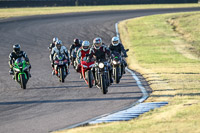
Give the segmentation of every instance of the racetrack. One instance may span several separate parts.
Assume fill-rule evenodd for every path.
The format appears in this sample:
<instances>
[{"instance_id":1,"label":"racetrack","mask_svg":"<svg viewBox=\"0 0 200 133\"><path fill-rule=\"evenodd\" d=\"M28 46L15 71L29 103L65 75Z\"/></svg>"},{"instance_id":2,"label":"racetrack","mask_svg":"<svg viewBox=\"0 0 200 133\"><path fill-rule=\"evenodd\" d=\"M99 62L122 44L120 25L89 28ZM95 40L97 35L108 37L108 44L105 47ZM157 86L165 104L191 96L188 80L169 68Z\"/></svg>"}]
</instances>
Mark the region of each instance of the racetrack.
<instances>
[{"instance_id":1,"label":"racetrack","mask_svg":"<svg viewBox=\"0 0 200 133\"><path fill-rule=\"evenodd\" d=\"M55 15L38 16L32 17L13 18L6 20L2 20L0 23L0 50L1 48L0 57L1 66L0 64L0 132L5 133L44 133L66 127L92 118L104 114L118 110L128 106L139 99L142 95L141 91L137 86L131 75L128 73L123 77L119 85L113 84L109 89L108 94L104 95L96 87L88 88L84 81L80 79L78 74L71 67L70 74L66 79L66 83L59 83L57 77L51 75L51 69L49 59L49 53L47 48L53 37L58 36L68 48L74 38L78 38L92 42L93 38L100 36L106 44L110 44L111 37L115 35L115 29L114 24L118 21L131 18L148 15L184 11L193 11L200 10L200 8L186 8L184 9L166 9L123 11L92 12L90 13L78 13ZM20 43L22 47L22 50L26 51L30 59L32 66L32 76L27 85L27 90L22 90L18 84L8 75L8 56L12 49L12 45L15 43ZM147 85L148 91L151 91ZM142 82L146 85L145 81Z\"/></svg>"}]
</instances>

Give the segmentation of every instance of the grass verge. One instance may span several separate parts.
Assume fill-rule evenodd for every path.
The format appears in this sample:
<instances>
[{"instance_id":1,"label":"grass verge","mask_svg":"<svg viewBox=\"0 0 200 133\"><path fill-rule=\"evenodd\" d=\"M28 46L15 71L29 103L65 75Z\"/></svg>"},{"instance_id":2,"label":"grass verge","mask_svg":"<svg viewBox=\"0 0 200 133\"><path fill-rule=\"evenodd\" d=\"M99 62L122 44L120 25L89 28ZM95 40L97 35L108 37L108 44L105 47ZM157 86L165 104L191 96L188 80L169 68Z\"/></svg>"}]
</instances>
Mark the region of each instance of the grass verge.
<instances>
[{"instance_id":1,"label":"grass verge","mask_svg":"<svg viewBox=\"0 0 200 133\"><path fill-rule=\"evenodd\" d=\"M126 133L161 132L180 133L184 132L195 133L200 133L200 116L199 118L200 110L200 58L199 60L200 54L200 12L194 12L190 13L184 13L150 16L127 20L120 23L119 28L122 41L126 48L130 49L127 60L130 68L131 68L141 73L146 79L153 90L153 92L150 96L147 102L164 101L169 101L168 105L162 108L156 109L144 114L139 117L128 122L117 122L106 124L102 124L72 129L59 132L60 133L80 133L84 132L91 133Z\"/></svg>"},{"instance_id":2,"label":"grass verge","mask_svg":"<svg viewBox=\"0 0 200 133\"><path fill-rule=\"evenodd\" d=\"M36 15L54 14L61 13L81 12L97 11L114 10L124 10L139 9L143 9L162 8L172 8L191 7L200 7L200 4L165 4L159 5L160 4L156 5L122 5L104 6L75 6L57 7L45 7L27 8L0 8L0 19L3 19L11 17L27 16Z\"/></svg>"}]
</instances>

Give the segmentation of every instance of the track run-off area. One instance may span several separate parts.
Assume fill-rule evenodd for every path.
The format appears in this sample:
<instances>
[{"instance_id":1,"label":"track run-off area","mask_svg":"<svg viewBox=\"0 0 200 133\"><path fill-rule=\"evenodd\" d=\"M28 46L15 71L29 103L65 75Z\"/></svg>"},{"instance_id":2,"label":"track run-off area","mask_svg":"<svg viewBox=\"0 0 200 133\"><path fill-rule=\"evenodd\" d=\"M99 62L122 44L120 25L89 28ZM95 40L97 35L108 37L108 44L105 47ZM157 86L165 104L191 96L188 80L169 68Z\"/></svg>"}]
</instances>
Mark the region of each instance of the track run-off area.
<instances>
[{"instance_id":1,"label":"track run-off area","mask_svg":"<svg viewBox=\"0 0 200 133\"><path fill-rule=\"evenodd\" d=\"M0 41L1 39L0 48L1 49L0 56L0 110L0 132L5 133L36 133L43 133L67 127L93 118L105 114L122 109L130 105L142 97L142 93L136 82L128 72L124 75L119 84L114 84L109 87L108 94L103 95L97 87L89 88L82 79L79 79L79 74L74 71L72 67L70 67L70 73L66 79L65 83L60 83L56 76L51 76L51 68L49 58L49 52L47 48L55 36L62 40L64 44L68 49L74 38L91 41L96 37L101 37L106 45L110 44L111 38L116 35L115 28L115 23L122 20L143 16L158 14L178 12L199 11L200 8L181 8L177 9L158 9L140 10L118 11L91 12L87 13L73 13L54 15L49 15L28 17L12 18L0 21ZM28 82L26 90L22 90L19 85L15 82L9 74L8 57L9 54L12 50L12 45L16 43L20 43L23 50L28 54L32 67L31 71L32 77ZM138 73L137 75L149 93L152 92L143 78Z\"/></svg>"}]
</instances>

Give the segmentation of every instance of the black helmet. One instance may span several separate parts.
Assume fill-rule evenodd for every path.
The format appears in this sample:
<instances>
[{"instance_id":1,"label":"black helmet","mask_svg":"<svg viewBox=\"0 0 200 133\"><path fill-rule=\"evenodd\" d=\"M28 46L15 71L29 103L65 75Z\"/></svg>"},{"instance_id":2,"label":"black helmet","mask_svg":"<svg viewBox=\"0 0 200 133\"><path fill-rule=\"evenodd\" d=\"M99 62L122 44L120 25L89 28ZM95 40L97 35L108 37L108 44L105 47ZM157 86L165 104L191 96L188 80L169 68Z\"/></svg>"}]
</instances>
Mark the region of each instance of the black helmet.
<instances>
[{"instance_id":1,"label":"black helmet","mask_svg":"<svg viewBox=\"0 0 200 133\"><path fill-rule=\"evenodd\" d=\"M74 44L77 45L79 44L79 39L74 39Z\"/></svg>"},{"instance_id":2,"label":"black helmet","mask_svg":"<svg viewBox=\"0 0 200 133\"><path fill-rule=\"evenodd\" d=\"M17 54L19 54L20 50L20 44L16 44L14 45L13 46L13 51Z\"/></svg>"}]
</instances>

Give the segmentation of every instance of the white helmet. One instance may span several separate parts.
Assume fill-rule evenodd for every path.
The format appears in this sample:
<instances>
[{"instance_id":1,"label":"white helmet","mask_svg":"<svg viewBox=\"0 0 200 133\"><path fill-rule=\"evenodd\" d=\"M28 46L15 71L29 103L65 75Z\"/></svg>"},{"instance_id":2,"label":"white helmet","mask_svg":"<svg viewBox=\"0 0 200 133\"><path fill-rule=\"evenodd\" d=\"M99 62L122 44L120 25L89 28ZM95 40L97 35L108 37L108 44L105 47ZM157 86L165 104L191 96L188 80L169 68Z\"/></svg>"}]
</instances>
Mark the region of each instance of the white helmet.
<instances>
[{"instance_id":1,"label":"white helmet","mask_svg":"<svg viewBox=\"0 0 200 133\"><path fill-rule=\"evenodd\" d=\"M111 42L112 42L113 47L114 46L117 46L119 43L119 37L113 37Z\"/></svg>"},{"instance_id":2,"label":"white helmet","mask_svg":"<svg viewBox=\"0 0 200 133\"><path fill-rule=\"evenodd\" d=\"M59 39L56 37L53 38L53 43L57 42Z\"/></svg>"},{"instance_id":3,"label":"white helmet","mask_svg":"<svg viewBox=\"0 0 200 133\"><path fill-rule=\"evenodd\" d=\"M57 43L55 44L57 49L60 50L62 45L62 42L63 41L59 40L55 42Z\"/></svg>"},{"instance_id":4,"label":"white helmet","mask_svg":"<svg viewBox=\"0 0 200 133\"><path fill-rule=\"evenodd\" d=\"M93 40L93 44L95 48L95 49L99 49L101 47L102 43L102 39L99 37L98 37Z\"/></svg>"},{"instance_id":5,"label":"white helmet","mask_svg":"<svg viewBox=\"0 0 200 133\"><path fill-rule=\"evenodd\" d=\"M90 45L89 41L86 41L86 40L82 42L82 48L85 52L86 51L88 50Z\"/></svg>"}]
</instances>

